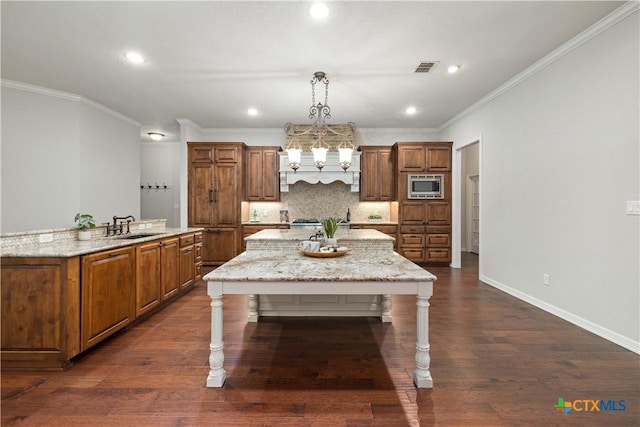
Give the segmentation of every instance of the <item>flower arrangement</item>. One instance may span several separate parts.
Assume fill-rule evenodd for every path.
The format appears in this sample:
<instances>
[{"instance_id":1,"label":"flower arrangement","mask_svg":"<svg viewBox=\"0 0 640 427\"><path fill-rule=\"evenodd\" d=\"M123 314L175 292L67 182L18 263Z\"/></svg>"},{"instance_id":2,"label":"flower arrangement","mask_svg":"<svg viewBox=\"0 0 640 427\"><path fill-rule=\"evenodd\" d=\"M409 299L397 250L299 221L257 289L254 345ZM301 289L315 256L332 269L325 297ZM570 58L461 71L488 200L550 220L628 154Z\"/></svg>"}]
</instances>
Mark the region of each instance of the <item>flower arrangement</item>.
<instances>
[{"instance_id":1,"label":"flower arrangement","mask_svg":"<svg viewBox=\"0 0 640 427\"><path fill-rule=\"evenodd\" d=\"M321 223L324 232L327 238L333 238L335 234L339 227L339 225L342 221L342 219L338 219L331 217L325 219L321 219L317 220Z\"/></svg>"}]
</instances>

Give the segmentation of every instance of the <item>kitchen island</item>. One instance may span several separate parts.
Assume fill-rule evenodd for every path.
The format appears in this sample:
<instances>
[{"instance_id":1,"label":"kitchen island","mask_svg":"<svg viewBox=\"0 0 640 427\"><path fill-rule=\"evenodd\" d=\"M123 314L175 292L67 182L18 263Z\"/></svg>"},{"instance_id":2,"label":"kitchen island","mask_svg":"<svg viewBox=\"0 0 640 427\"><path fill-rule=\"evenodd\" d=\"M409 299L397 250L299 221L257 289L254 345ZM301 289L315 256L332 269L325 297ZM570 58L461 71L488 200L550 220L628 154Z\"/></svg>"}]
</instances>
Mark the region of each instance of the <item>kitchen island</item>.
<instances>
[{"instance_id":1,"label":"kitchen island","mask_svg":"<svg viewBox=\"0 0 640 427\"><path fill-rule=\"evenodd\" d=\"M211 299L211 321L210 370L207 380L207 387L221 387L227 377L223 366L224 359L223 326L223 294L253 295L257 294L276 295L382 295L401 294L417 296L416 364L414 371L414 382L418 388L431 388L433 384L429 370L428 314L429 300L433 292L433 283L435 276L391 250L379 242L390 242L392 247L393 239L375 230L351 230L342 236L337 235L338 242L353 249L343 256L334 258L316 258L304 256L296 248L298 241L308 239L308 233L285 230L265 230L247 238L247 251L207 274L204 278L208 283L208 294ZM255 242L263 240L262 246L251 246L251 240ZM250 309L257 315L257 307L252 307L250 302Z\"/></svg>"}]
</instances>

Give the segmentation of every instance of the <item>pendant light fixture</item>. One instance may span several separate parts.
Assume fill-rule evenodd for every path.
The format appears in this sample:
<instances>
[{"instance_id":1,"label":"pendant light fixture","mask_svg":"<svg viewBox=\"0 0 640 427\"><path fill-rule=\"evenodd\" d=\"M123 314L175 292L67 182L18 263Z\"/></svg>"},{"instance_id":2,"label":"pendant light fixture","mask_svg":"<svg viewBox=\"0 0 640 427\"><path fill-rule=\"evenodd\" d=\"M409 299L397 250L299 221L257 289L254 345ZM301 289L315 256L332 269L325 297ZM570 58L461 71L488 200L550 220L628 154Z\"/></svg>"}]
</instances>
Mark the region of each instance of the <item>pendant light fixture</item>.
<instances>
[{"instance_id":1,"label":"pendant light fixture","mask_svg":"<svg viewBox=\"0 0 640 427\"><path fill-rule=\"evenodd\" d=\"M352 122L347 123L352 133L350 134L339 132L327 125L326 121L331 118L331 109L328 103L328 91L329 81L325 73L321 71L317 71L310 82L312 94L311 105L309 109L309 118L313 121L306 130L300 131L291 123L285 124L286 135L290 137L285 149L288 155L288 164L295 172L300 166L302 148L298 137L306 136L312 140L309 147L313 154L315 166L321 171L326 166L327 158L327 152L333 150L339 152L339 164L345 172L351 165L353 151L355 147L349 139L353 134L356 125ZM324 103L320 102L316 104L315 93L316 84L323 84L325 89ZM339 141L335 142L336 137L342 137Z\"/></svg>"}]
</instances>

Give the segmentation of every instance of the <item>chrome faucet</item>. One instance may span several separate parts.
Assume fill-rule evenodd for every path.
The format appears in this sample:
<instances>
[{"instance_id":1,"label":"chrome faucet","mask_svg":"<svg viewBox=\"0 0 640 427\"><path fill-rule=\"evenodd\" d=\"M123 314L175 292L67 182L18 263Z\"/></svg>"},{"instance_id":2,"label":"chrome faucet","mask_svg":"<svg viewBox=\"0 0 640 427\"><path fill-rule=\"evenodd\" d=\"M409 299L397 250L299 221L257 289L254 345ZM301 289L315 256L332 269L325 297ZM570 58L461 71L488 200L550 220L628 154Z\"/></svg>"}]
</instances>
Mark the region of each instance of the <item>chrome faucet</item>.
<instances>
[{"instance_id":1,"label":"chrome faucet","mask_svg":"<svg viewBox=\"0 0 640 427\"><path fill-rule=\"evenodd\" d=\"M126 220L126 234L130 234L130 223L135 221L135 216L131 215L124 217L120 217L113 215L113 225L106 223L107 234L107 238L113 231L113 235L119 234L123 234L123 230L124 220ZM118 220L120 222L118 225Z\"/></svg>"}]
</instances>

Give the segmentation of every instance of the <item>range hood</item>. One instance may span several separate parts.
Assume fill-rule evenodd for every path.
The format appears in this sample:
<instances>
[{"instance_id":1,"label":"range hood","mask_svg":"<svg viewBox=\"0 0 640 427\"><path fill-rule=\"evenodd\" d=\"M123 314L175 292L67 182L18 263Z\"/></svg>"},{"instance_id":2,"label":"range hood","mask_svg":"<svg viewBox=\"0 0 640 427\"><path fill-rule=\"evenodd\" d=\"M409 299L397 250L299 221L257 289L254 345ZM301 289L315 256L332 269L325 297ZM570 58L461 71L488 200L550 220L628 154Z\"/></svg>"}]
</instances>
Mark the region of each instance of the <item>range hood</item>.
<instances>
[{"instance_id":1,"label":"range hood","mask_svg":"<svg viewBox=\"0 0 640 427\"><path fill-rule=\"evenodd\" d=\"M287 152L279 152L280 192L289 192L289 186L297 182L302 181L312 184L329 184L338 181L340 181L350 186L350 192L359 192L360 174L360 151L354 151L352 155L352 165L345 171L339 166L339 156L337 152L327 152L326 166L320 171L315 166L312 152L304 151L301 156L301 166L295 173L288 165Z\"/></svg>"}]
</instances>

